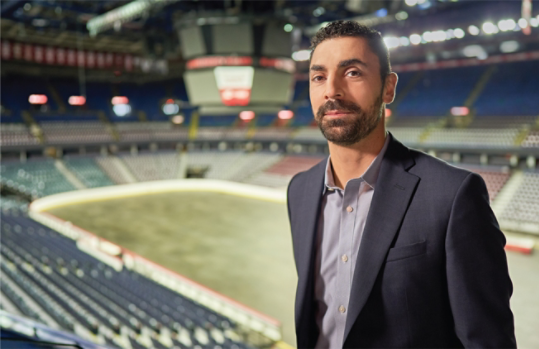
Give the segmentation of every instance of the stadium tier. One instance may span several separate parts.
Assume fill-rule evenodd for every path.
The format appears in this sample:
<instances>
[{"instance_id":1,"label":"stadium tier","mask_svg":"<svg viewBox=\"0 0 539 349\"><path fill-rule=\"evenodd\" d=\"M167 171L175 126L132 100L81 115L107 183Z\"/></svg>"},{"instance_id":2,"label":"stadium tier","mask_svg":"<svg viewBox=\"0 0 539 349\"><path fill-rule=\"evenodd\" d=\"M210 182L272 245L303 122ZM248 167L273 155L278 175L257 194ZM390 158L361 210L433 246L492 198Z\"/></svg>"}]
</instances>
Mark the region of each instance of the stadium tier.
<instances>
[{"instance_id":1,"label":"stadium tier","mask_svg":"<svg viewBox=\"0 0 539 349\"><path fill-rule=\"evenodd\" d=\"M67 330L110 347L157 348L177 347L210 348L250 348L243 340L233 321L158 284L133 271L125 269L116 270L80 250L75 242L30 219L22 213L1 213L1 251L2 293L21 314L55 328Z\"/></svg>"}]
</instances>

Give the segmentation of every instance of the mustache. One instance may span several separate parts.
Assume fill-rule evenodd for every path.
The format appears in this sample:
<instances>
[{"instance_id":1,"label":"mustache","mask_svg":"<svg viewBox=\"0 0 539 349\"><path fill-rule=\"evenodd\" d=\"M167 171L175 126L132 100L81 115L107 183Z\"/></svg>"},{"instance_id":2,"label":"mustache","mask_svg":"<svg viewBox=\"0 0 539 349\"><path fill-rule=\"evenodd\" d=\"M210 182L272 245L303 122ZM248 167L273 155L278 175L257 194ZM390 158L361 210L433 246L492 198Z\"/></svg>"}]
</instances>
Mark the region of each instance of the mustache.
<instances>
[{"instance_id":1,"label":"mustache","mask_svg":"<svg viewBox=\"0 0 539 349\"><path fill-rule=\"evenodd\" d=\"M317 119L321 120L327 112L331 110L343 110L341 111L357 114L361 114L362 110L360 106L352 102L339 100L335 100L333 101L329 101L319 108L317 112Z\"/></svg>"}]
</instances>

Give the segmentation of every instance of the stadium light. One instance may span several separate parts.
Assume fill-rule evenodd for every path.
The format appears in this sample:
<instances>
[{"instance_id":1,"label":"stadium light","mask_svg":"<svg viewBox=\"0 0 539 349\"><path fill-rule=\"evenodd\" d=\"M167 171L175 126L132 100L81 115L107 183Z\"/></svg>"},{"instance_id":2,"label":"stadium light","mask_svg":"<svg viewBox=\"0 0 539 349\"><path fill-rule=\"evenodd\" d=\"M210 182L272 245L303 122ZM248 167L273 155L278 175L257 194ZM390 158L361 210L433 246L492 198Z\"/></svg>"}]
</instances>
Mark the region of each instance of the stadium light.
<instances>
[{"instance_id":1,"label":"stadium light","mask_svg":"<svg viewBox=\"0 0 539 349\"><path fill-rule=\"evenodd\" d=\"M122 117L128 115L130 112L131 114L131 106L128 104L117 104L113 106L113 110L116 115L120 117Z\"/></svg>"},{"instance_id":2,"label":"stadium light","mask_svg":"<svg viewBox=\"0 0 539 349\"><path fill-rule=\"evenodd\" d=\"M411 7L415 6L416 4L417 6L418 0L405 0L406 5L407 5Z\"/></svg>"},{"instance_id":3,"label":"stadium light","mask_svg":"<svg viewBox=\"0 0 539 349\"><path fill-rule=\"evenodd\" d=\"M518 21L518 26L519 24L520 28L524 29L528 27L528 21L524 18L520 18Z\"/></svg>"},{"instance_id":4,"label":"stadium light","mask_svg":"<svg viewBox=\"0 0 539 349\"><path fill-rule=\"evenodd\" d=\"M413 34L411 35L410 36L410 41L413 45L417 45L420 44L422 39L420 35L418 34Z\"/></svg>"},{"instance_id":5,"label":"stadium light","mask_svg":"<svg viewBox=\"0 0 539 349\"><path fill-rule=\"evenodd\" d=\"M533 27L539 27L539 18L531 18L530 21L530 25Z\"/></svg>"},{"instance_id":6,"label":"stadium light","mask_svg":"<svg viewBox=\"0 0 539 349\"><path fill-rule=\"evenodd\" d=\"M453 33L455 37L460 39L464 37L465 36L465 32L461 28L457 28L455 29L454 29Z\"/></svg>"},{"instance_id":7,"label":"stadium light","mask_svg":"<svg viewBox=\"0 0 539 349\"><path fill-rule=\"evenodd\" d=\"M480 29L474 25L470 25L468 28L468 31L470 34L475 36L480 34Z\"/></svg>"},{"instance_id":8,"label":"stadium light","mask_svg":"<svg viewBox=\"0 0 539 349\"><path fill-rule=\"evenodd\" d=\"M455 116L464 116L469 114L469 108L465 107L452 107L451 110L451 114Z\"/></svg>"},{"instance_id":9,"label":"stadium light","mask_svg":"<svg viewBox=\"0 0 539 349\"><path fill-rule=\"evenodd\" d=\"M427 31L423 33L422 38L423 40L427 42L431 42L433 41L433 37L431 32L429 31Z\"/></svg>"},{"instance_id":10,"label":"stadium light","mask_svg":"<svg viewBox=\"0 0 539 349\"><path fill-rule=\"evenodd\" d=\"M86 98L83 96L70 96L68 100L68 102L70 105L79 106L84 105L86 102Z\"/></svg>"},{"instance_id":11,"label":"stadium light","mask_svg":"<svg viewBox=\"0 0 539 349\"><path fill-rule=\"evenodd\" d=\"M404 37L400 37L399 41L401 46L409 46L410 44L410 40L406 37L402 36Z\"/></svg>"},{"instance_id":12,"label":"stadium light","mask_svg":"<svg viewBox=\"0 0 539 349\"><path fill-rule=\"evenodd\" d=\"M405 20L409 17L408 13L405 11L401 11L395 14L395 18L400 21Z\"/></svg>"},{"instance_id":13,"label":"stadium light","mask_svg":"<svg viewBox=\"0 0 539 349\"><path fill-rule=\"evenodd\" d=\"M485 22L482 26L482 30L487 34L495 34L499 32L498 27L491 22Z\"/></svg>"},{"instance_id":14,"label":"stadium light","mask_svg":"<svg viewBox=\"0 0 539 349\"><path fill-rule=\"evenodd\" d=\"M285 32L291 32L293 29L293 25L289 23L285 25L283 29L284 29Z\"/></svg>"},{"instance_id":15,"label":"stadium light","mask_svg":"<svg viewBox=\"0 0 539 349\"><path fill-rule=\"evenodd\" d=\"M172 123L177 124L182 124L184 121L185 120L183 115L179 114L174 116L171 118Z\"/></svg>"},{"instance_id":16,"label":"stadium light","mask_svg":"<svg viewBox=\"0 0 539 349\"><path fill-rule=\"evenodd\" d=\"M128 104L129 102L128 98L124 96L114 96L111 101L112 105L115 105Z\"/></svg>"},{"instance_id":17,"label":"stadium light","mask_svg":"<svg viewBox=\"0 0 539 349\"><path fill-rule=\"evenodd\" d=\"M292 119L294 115L293 111L289 110L282 110L278 112L278 118L282 120L287 120Z\"/></svg>"},{"instance_id":18,"label":"stadium light","mask_svg":"<svg viewBox=\"0 0 539 349\"><path fill-rule=\"evenodd\" d=\"M292 54L292 59L296 61L305 61L309 60L311 51L309 50L299 50L301 51L297 51Z\"/></svg>"},{"instance_id":19,"label":"stadium light","mask_svg":"<svg viewBox=\"0 0 539 349\"><path fill-rule=\"evenodd\" d=\"M30 95L28 100L30 104L38 105L42 105L47 103L48 99L46 95L37 94L34 94Z\"/></svg>"},{"instance_id":20,"label":"stadium light","mask_svg":"<svg viewBox=\"0 0 539 349\"><path fill-rule=\"evenodd\" d=\"M383 39L388 49L394 48L399 46L400 44L400 39L396 37L386 37Z\"/></svg>"},{"instance_id":21,"label":"stadium light","mask_svg":"<svg viewBox=\"0 0 539 349\"><path fill-rule=\"evenodd\" d=\"M173 115L178 113L180 108L179 107L177 104L173 104L167 103L162 106L162 110L165 115Z\"/></svg>"},{"instance_id":22,"label":"stadium light","mask_svg":"<svg viewBox=\"0 0 539 349\"><path fill-rule=\"evenodd\" d=\"M516 51L520 48L520 44L516 41L514 40L510 40L512 41L506 41L501 43L500 46L500 51L504 53L511 53Z\"/></svg>"},{"instance_id":23,"label":"stadium light","mask_svg":"<svg viewBox=\"0 0 539 349\"><path fill-rule=\"evenodd\" d=\"M498 28L502 31L509 31L514 29L516 25L516 22L512 19L508 19L506 20L502 20L498 22Z\"/></svg>"},{"instance_id":24,"label":"stadium light","mask_svg":"<svg viewBox=\"0 0 539 349\"><path fill-rule=\"evenodd\" d=\"M239 117L241 120L248 121L253 120L255 116L255 113L252 111L243 111L239 113Z\"/></svg>"}]
</instances>

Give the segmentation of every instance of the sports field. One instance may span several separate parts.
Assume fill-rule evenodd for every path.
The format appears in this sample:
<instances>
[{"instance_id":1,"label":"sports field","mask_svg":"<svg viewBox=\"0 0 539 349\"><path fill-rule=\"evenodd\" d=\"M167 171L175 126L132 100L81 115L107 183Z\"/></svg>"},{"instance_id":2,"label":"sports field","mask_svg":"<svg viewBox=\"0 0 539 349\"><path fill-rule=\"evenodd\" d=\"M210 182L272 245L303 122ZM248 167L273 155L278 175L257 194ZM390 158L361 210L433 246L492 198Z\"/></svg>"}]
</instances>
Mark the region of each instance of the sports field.
<instances>
[{"instance_id":1,"label":"sports field","mask_svg":"<svg viewBox=\"0 0 539 349\"><path fill-rule=\"evenodd\" d=\"M293 318L293 304L297 279L293 261L290 231L285 204L211 192L173 192L169 193L148 195L85 203L57 208L47 211L183 275L280 321L283 326L283 340L289 344L295 345Z\"/></svg>"},{"instance_id":2,"label":"sports field","mask_svg":"<svg viewBox=\"0 0 539 349\"><path fill-rule=\"evenodd\" d=\"M285 204L211 192L171 192L79 204L52 209L48 212L107 239L261 312L277 319L283 324L283 340L294 346L293 304L297 278L293 261L290 231ZM515 317L517 340L520 348L539 348L539 325L537 296L539 292L539 251L531 255L523 255L512 251L507 254L514 290L511 304Z\"/></svg>"}]
</instances>

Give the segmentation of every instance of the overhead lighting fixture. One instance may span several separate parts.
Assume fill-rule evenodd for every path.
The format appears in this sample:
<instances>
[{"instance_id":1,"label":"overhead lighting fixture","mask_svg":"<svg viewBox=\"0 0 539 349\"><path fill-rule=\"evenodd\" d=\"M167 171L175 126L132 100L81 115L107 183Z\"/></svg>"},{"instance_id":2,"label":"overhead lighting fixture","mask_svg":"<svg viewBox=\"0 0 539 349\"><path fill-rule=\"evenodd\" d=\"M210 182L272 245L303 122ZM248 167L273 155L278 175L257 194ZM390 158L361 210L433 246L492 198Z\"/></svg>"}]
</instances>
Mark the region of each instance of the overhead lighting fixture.
<instances>
[{"instance_id":1,"label":"overhead lighting fixture","mask_svg":"<svg viewBox=\"0 0 539 349\"><path fill-rule=\"evenodd\" d=\"M465 36L465 32L461 28L457 28L453 30L453 34L455 37L460 39L464 37Z\"/></svg>"},{"instance_id":2,"label":"overhead lighting fixture","mask_svg":"<svg viewBox=\"0 0 539 349\"><path fill-rule=\"evenodd\" d=\"M310 50L299 50L301 51L297 51L292 54L292 59L296 61L305 61L309 60L311 52Z\"/></svg>"},{"instance_id":3,"label":"overhead lighting fixture","mask_svg":"<svg viewBox=\"0 0 539 349\"><path fill-rule=\"evenodd\" d=\"M128 104L118 104L113 106L113 110L116 115L120 117L122 117L128 115L130 112L131 114L131 106Z\"/></svg>"},{"instance_id":4,"label":"overhead lighting fixture","mask_svg":"<svg viewBox=\"0 0 539 349\"><path fill-rule=\"evenodd\" d=\"M184 116L180 114L176 115L171 118L172 123L177 124L182 124L184 121Z\"/></svg>"},{"instance_id":5,"label":"overhead lighting fixture","mask_svg":"<svg viewBox=\"0 0 539 349\"><path fill-rule=\"evenodd\" d=\"M292 119L294 115L293 111L289 110L282 110L278 112L278 118L282 120L287 120Z\"/></svg>"},{"instance_id":6,"label":"overhead lighting fixture","mask_svg":"<svg viewBox=\"0 0 539 349\"><path fill-rule=\"evenodd\" d=\"M408 13L405 11L401 11L395 14L395 18L400 21L405 20L409 17Z\"/></svg>"},{"instance_id":7,"label":"overhead lighting fixture","mask_svg":"<svg viewBox=\"0 0 539 349\"><path fill-rule=\"evenodd\" d=\"M112 105L127 104L129 103L129 101L127 97L123 96L114 96L111 101Z\"/></svg>"},{"instance_id":8,"label":"overhead lighting fixture","mask_svg":"<svg viewBox=\"0 0 539 349\"><path fill-rule=\"evenodd\" d=\"M323 7L319 7L317 8L313 11L313 15L316 17L318 17L322 15L326 12L324 8Z\"/></svg>"},{"instance_id":9,"label":"overhead lighting fixture","mask_svg":"<svg viewBox=\"0 0 539 349\"><path fill-rule=\"evenodd\" d=\"M530 25L533 27L539 27L539 19L537 18L531 18L530 21Z\"/></svg>"},{"instance_id":10,"label":"overhead lighting fixture","mask_svg":"<svg viewBox=\"0 0 539 349\"><path fill-rule=\"evenodd\" d=\"M141 17L146 13L148 13L150 9L159 5L165 5L176 1L178 0L136 0L127 4L90 19L87 24L87 29L92 37L102 32L117 26L121 26L121 24L132 21L137 18Z\"/></svg>"},{"instance_id":11,"label":"overhead lighting fixture","mask_svg":"<svg viewBox=\"0 0 539 349\"><path fill-rule=\"evenodd\" d=\"M467 107L452 107L451 110L451 114L455 116L464 116L469 114L469 108Z\"/></svg>"},{"instance_id":12,"label":"overhead lighting fixture","mask_svg":"<svg viewBox=\"0 0 539 349\"><path fill-rule=\"evenodd\" d=\"M485 22L482 26L482 30L487 34L495 34L499 32L498 27L491 22Z\"/></svg>"},{"instance_id":13,"label":"overhead lighting fixture","mask_svg":"<svg viewBox=\"0 0 539 349\"><path fill-rule=\"evenodd\" d=\"M406 5L407 5L411 7L415 6L416 4L417 6L418 0L405 0Z\"/></svg>"},{"instance_id":14,"label":"overhead lighting fixture","mask_svg":"<svg viewBox=\"0 0 539 349\"><path fill-rule=\"evenodd\" d=\"M293 29L293 25L289 23L285 25L283 29L284 29L285 32L291 32Z\"/></svg>"},{"instance_id":15,"label":"overhead lighting fixture","mask_svg":"<svg viewBox=\"0 0 539 349\"><path fill-rule=\"evenodd\" d=\"M413 45L417 45L420 44L422 39L420 35L416 34L412 34L411 36L410 34L410 41Z\"/></svg>"},{"instance_id":16,"label":"overhead lighting fixture","mask_svg":"<svg viewBox=\"0 0 539 349\"><path fill-rule=\"evenodd\" d=\"M486 59L488 56L486 52L482 46L478 45L469 45L464 48L462 52L466 57L475 57L479 59Z\"/></svg>"},{"instance_id":17,"label":"overhead lighting fixture","mask_svg":"<svg viewBox=\"0 0 539 349\"><path fill-rule=\"evenodd\" d=\"M516 22L512 19L508 19L506 20L502 20L498 22L498 28L502 31L508 31L513 30L516 26Z\"/></svg>"},{"instance_id":18,"label":"overhead lighting fixture","mask_svg":"<svg viewBox=\"0 0 539 349\"><path fill-rule=\"evenodd\" d=\"M388 49L394 48L399 46L400 44L400 39L396 37L386 37L383 39Z\"/></svg>"},{"instance_id":19,"label":"overhead lighting fixture","mask_svg":"<svg viewBox=\"0 0 539 349\"><path fill-rule=\"evenodd\" d=\"M38 94L34 94L30 95L28 100L30 104L38 105L42 105L47 103L48 99L46 95Z\"/></svg>"},{"instance_id":20,"label":"overhead lighting fixture","mask_svg":"<svg viewBox=\"0 0 539 349\"><path fill-rule=\"evenodd\" d=\"M524 18L520 18L518 21L518 26L519 24L520 28L524 29L528 27L528 21Z\"/></svg>"},{"instance_id":21,"label":"overhead lighting fixture","mask_svg":"<svg viewBox=\"0 0 539 349\"><path fill-rule=\"evenodd\" d=\"M480 34L480 30L477 26L473 25L470 25L468 28L468 32L472 35L476 36Z\"/></svg>"},{"instance_id":22,"label":"overhead lighting fixture","mask_svg":"<svg viewBox=\"0 0 539 349\"><path fill-rule=\"evenodd\" d=\"M177 104L172 103L167 103L162 106L162 110L165 115L173 115L178 113L180 108L179 107Z\"/></svg>"},{"instance_id":23,"label":"overhead lighting fixture","mask_svg":"<svg viewBox=\"0 0 539 349\"><path fill-rule=\"evenodd\" d=\"M70 96L68 100L68 103L71 105L78 106L85 105L86 102L86 98L83 96Z\"/></svg>"},{"instance_id":24,"label":"overhead lighting fixture","mask_svg":"<svg viewBox=\"0 0 539 349\"><path fill-rule=\"evenodd\" d=\"M239 117L241 120L248 121L253 120L255 116L255 113L252 111L243 111L239 113Z\"/></svg>"},{"instance_id":25,"label":"overhead lighting fixture","mask_svg":"<svg viewBox=\"0 0 539 349\"><path fill-rule=\"evenodd\" d=\"M516 41L514 40L510 40L512 41L506 41L501 43L500 46L500 51L504 53L511 53L516 51L520 48L520 44Z\"/></svg>"},{"instance_id":26,"label":"overhead lighting fixture","mask_svg":"<svg viewBox=\"0 0 539 349\"><path fill-rule=\"evenodd\" d=\"M408 46L410 45L410 41L409 38L402 36L404 37L400 37L399 41L401 46Z\"/></svg>"}]
</instances>

